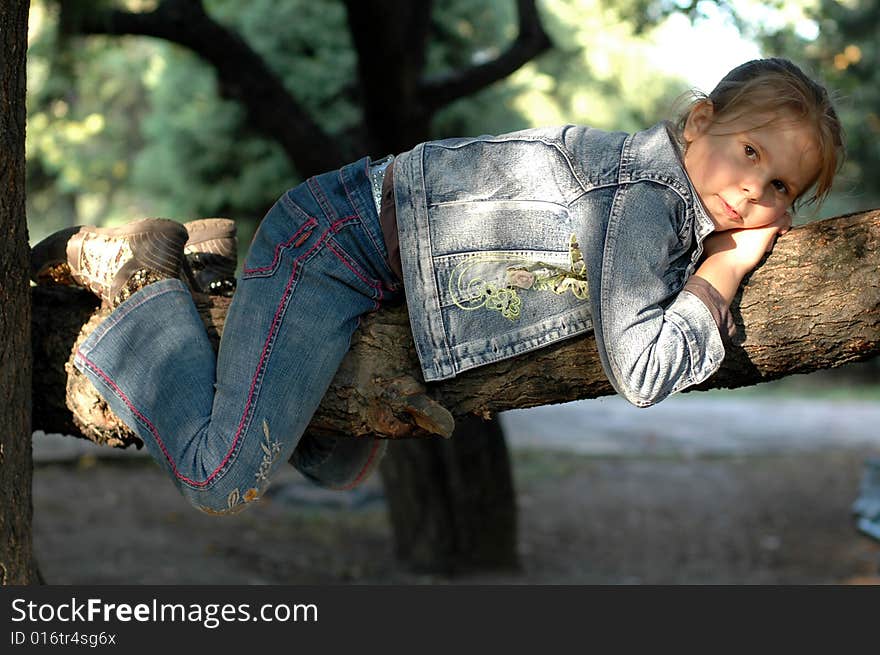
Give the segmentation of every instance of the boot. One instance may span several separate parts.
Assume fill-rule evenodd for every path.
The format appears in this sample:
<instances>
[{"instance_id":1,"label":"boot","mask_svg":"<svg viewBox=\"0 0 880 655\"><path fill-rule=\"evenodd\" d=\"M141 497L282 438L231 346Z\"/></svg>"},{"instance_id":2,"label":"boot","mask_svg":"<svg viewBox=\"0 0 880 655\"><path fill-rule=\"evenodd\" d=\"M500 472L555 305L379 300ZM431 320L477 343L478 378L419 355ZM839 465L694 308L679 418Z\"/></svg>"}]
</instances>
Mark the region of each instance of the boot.
<instances>
[{"instance_id":1,"label":"boot","mask_svg":"<svg viewBox=\"0 0 880 655\"><path fill-rule=\"evenodd\" d=\"M71 280L98 295L106 306L115 307L141 287L158 280L179 277L184 260L183 249L189 234L181 224L167 219L148 218L131 222L120 227L100 228L89 226L68 228L54 233L36 245L31 252L32 279L39 282L47 271L63 271L65 263Z\"/></svg>"},{"instance_id":2,"label":"boot","mask_svg":"<svg viewBox=\"0 0 880 655\"><path fill-rule=\"evenodd\" d=\"M232 296L236 287L235 272L237 264L237 251L236 228L234 221L223 218L205 218L183 224L189 234L189 238L184 248L184 253L193 277L190 281L198 291L212 295Z\"/></svg>"},{"instance_id":3,"label":"boot","mask_svg":"<svg viewBox=\"0 0 880 655\"><path fill-rule=\"evenodd\" d=\"M183 267L186 281L194 291L215 295L231 296L235 289L235 270L237 263L236 227L233 220L220 218L208 218L193 221L183 224L187 231L187 242L184 247L185 260L188 265ZM40 285L61 285L70 286L80 284L71 274L66 255L66 246L69 239L81 230L80 225L58 231L34 246L31 252L31 280Z\"/></svg>"}]
</instances>

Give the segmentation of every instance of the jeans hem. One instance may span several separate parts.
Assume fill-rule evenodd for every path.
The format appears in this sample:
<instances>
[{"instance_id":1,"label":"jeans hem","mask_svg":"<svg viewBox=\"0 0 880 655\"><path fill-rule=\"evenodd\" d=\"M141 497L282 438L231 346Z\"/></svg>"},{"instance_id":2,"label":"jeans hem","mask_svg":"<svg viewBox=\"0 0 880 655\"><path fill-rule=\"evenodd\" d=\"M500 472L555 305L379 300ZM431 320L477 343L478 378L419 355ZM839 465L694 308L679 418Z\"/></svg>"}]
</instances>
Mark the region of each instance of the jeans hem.
<instances>
[{"instance_id":1,"label":"jeans hem","mask_svg":"<svg viewBox=\"0 0 880 655\"><path fill-rule=\"evenodd\" d=\"M181 280L173 279L167 279L158 281L145 287L138 291L117 307L79 346L78 352L87 355L97 347L106 334L130 313L151 300L166 293L177 291L188 294L188 290ZM74 361L79 371L83 370L77 363L77 357Z\"/></svg>"}]
</instances>

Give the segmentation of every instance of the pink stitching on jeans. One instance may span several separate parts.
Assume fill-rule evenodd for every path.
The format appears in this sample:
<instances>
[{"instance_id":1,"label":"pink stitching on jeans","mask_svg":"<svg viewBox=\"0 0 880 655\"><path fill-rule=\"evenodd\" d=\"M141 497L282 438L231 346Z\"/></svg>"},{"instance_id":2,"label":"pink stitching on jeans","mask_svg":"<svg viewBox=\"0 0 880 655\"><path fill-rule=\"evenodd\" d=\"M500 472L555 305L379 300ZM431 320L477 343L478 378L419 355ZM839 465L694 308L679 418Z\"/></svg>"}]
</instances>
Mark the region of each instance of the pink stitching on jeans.
<instances>
[{"instance_id":1,"label":"pink stitching on jeans","mask_svg":"<svg viewBox=\"0 0 880 655\"><path fill-rule=\"evenodd\" d=\"M300 261L310 256L328 236L330 230L326 230L308 252L303 254L294 261L291 274L273 318L256 370L251 383L242 418L237 429L230 448L223 460L213 472L202 482L192 480L180 474L175 463L169 454L155 426L137 410L128 398L110 378L107 374L78 350L76 356L103 379L129 408L136 415L147 425L170 465L175 477L194 486L203 487L209 484L212 480L227 463L236 447L248 417L257 381L264 366L270 343L277 332L281 310L290 294Z\"/></svg>"},{"instance_id":2,"label":"pink stitching on jeans","mask_svg":"<svg viewBox=\"0 0 880 655\"><path fill-rule=\"evenodd\" d=\"M360 219L358 215L351 215L342 218L338 220L331 224L330 228L335 234L346 224L354 220Z\"/></svg>"},{"instance_id":3,"label":"pink stitching on jeans","mask_svg":"<svg viewBox=\"0 0 880 655\"><path fill-rule=\"evenodd\" d=\"M209 480L220 471L231 456L240 437L248 418L257 380L263 370L269 347L277 331L280 321L281 311L291 292L292 287L300 262L311 255L321 244L327 235L326 231L309 250L294 261L290 277L283 293L270 327L256 371L252 380L243 415L237 430L231 447L223 461L209 476Z\"/></svg>"},{"instance_id":4,"label":"pink stitching on jeans","mask_svg":"<svg viewBox=\"0 0 880 655\"><path fill-rule=\"evenodd\" d=\"M333 489L342 491L349 490L359 485L368 475L372 469L371 466L381 445L378 439L374 439L374 444L366 462L361 470L354 479L344 485L332 487Z\"/></svg>"},{"instance_id":5,"label":"pink stitching on jeans","mask_svg":"<svg viewBox=\"0 0 880 655\"><path fill-rule=\"evenodd\" d=\"M302 232L308 228L312 228L317 224L317 220L311 216L308 221L302 225L292 237L285 242L276 246L272 262L271 264L263 267L248 269L244 269L244 274L248 274L268 271L274 269L280 256L280 253L282 249L287 247L297 239Z\"/></svg>"},{"instance_id":6,"label":"pink stitching on jeans","mask_svg":"<svg viewBox=\"0 0 880 655\"><path fill-rule=\"evenodd\" d=\"M102 369L84 355L81 351L77 351L77 356L87 367L91 369L105 381L136 416L146 424L172 468L174 475L178 478L199 486L203 486L207 481L203 483L194 482L185 477L180 475L174 462L170 456L154 425L142 414L138 411L124 393L109 377Z\"/></svg>"},{"instance_id":7,"label":"pink stitching on jeans","mask_svg":"<svg viewBox=\"0 0 880 655\"><path fill-rule=\"evenodd\" d=\"M327 246L337 257L340 261L360 279L366 284L378 292L378 297L374 302L374 310L378 309L383 296L382 288L380 283L367 277L350 263L343 254L337 251L337 246L330 240L327 241Z\"/></svg>"}]
</instances>

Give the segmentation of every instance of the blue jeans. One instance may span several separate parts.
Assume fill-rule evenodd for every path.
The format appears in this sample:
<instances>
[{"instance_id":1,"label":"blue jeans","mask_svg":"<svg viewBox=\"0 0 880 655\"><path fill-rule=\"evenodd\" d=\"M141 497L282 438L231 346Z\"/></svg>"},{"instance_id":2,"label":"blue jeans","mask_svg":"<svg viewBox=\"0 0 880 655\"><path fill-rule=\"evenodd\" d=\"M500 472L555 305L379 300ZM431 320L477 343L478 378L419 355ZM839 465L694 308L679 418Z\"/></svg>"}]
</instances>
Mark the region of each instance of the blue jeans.
<instances>
[{"instance_id":1,"label":"blue jeans","mask_svg":"<svg viewBox=\"0 0 880 655\"><path fill-rule=\"evenodd\" d=\"M115 413L142 438L151 454L163 466L185 497L198 508L211 513L237 512L262 495L275 468L291 459L300 471L319 485L347 489L360 483L375 468L384 452L384 441L371 438L301 438L346 353L361 316L400 294L400 283L388 267L384 241L372 197L368 175L369 160L365 158L338 170L312 178L282 196L263 219L250 249L228 313L218 355L214 354L202 321L187 289L179 280L165 280L145 287L119 306L81 345L74 360L77 368L89 377Z\"/></svg>"}]
</instances>

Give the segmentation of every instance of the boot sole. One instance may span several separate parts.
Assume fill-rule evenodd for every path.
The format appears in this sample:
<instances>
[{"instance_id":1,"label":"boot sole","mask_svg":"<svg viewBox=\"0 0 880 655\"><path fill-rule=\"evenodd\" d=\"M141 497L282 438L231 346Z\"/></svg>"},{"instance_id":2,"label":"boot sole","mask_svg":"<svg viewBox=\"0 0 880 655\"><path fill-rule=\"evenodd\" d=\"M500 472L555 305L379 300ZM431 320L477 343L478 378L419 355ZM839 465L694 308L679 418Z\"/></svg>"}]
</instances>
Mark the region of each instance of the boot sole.
<instances>
[{"instance_id":1,"label":"boot sole","mask_svg":"<svg viewBox=\"0 0 880 655\"><path fill-rule=\"evenodd\" d=\"M57 264L67 264L66 248L68 240L82 228L82 226L74 226L57 231L43 239L31 249L30 258L30 279L36 283L41 274L50 267Z\"/></svg>"}]
</instances>

